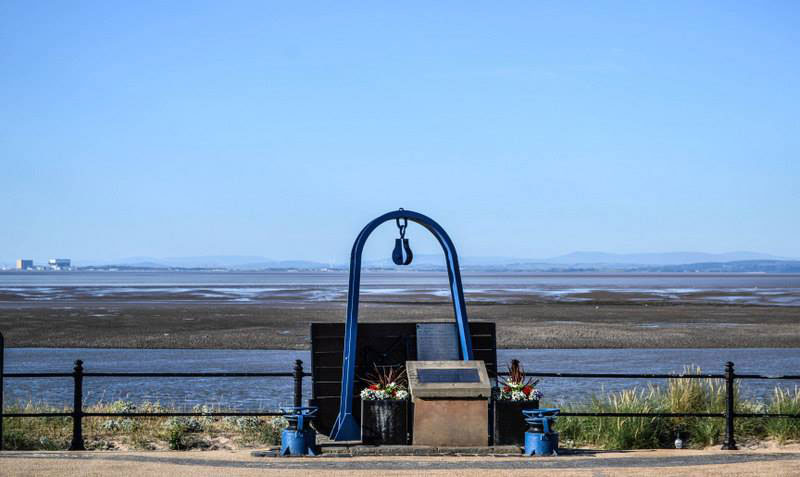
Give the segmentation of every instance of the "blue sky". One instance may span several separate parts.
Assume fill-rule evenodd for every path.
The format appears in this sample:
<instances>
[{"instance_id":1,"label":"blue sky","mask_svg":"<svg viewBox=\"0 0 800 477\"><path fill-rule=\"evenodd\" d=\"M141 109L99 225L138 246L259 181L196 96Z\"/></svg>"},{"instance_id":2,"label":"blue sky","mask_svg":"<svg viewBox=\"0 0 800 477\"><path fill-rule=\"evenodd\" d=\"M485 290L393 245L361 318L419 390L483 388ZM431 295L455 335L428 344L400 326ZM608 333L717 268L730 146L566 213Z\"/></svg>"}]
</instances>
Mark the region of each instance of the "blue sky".
<instances>
[{"instance_id":1,"label":"blue sky","mask_svg":"<svg viewBox=\"0 0 800 477\"><path fill-rule=\"evenodd\" d=\"M615 252L754 250L786 256L799 256L800 162L800 4L796 2L422 2L416 3L280 2L5 2L0 3L0 259L60 256L100 259L131 256L258 255L281 259L344 260L359 229L373 217L399 206L423 212L438 220L450 232L463 256L546 257L582 249ZM394 232L388 224L366 254L385 256ZM435 250L433 241L411 226L420 253Z\"/></svg>"}]
</instances>

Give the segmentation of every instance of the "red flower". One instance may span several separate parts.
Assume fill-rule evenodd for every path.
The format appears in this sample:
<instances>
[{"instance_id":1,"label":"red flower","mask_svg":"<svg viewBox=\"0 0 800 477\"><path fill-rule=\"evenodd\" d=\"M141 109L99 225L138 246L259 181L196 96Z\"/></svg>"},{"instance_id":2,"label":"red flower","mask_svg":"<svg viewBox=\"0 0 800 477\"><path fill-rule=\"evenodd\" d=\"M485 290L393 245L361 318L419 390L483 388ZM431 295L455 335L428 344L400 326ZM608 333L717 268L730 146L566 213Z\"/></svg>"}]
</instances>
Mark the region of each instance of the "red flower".
<instances>
[{"instance_id":1,"label":"red flower","mask_svg":"<svg viewBox=\"0 0 800 477\"><path fill-rule=\"evenodd\" d=\"M503 388L503 392L507 393L511 392L511 390L510 386L506 385Z\"/></svg>"},{"instance_id":2,"label":"red flower","mask_svg":"<svg viewBox=\"0 0 800 477\"><path fill-rule=\"evenodd\" d=\"M376 384L372 384L374 385L370 385L369 388L371 390L375 390L376 392L379 388L380 387Z\"/></svg>"},{"instance_id":3,"label":"red flower","mask_svg":"<svg viewBox=\"0 0 800 477\"><path fill-rule=\"evenodd\" d=\"M527 385L523 387L522 392L527 396L529 396L533 389L530 385Z\"/></svg>"}]
</instances>

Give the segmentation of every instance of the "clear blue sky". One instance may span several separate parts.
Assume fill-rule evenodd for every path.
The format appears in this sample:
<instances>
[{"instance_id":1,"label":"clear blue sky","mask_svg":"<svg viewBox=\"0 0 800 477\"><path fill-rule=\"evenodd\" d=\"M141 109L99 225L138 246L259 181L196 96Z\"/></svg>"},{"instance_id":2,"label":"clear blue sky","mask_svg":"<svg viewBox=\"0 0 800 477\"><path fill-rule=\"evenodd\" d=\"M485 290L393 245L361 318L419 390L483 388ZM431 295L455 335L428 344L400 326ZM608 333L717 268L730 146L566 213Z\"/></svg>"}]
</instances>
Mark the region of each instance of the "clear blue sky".
<instances>
[{"instance_id":1,"label":"clear blue sky","mask_svg":"<svg viewBox=\"0 0 800 477\"><path fill-rule=\"evenodd\" d=\"M360 227L376 215L401 206L431 215L449 230L463 256L546 257L583 249L615 252L751 250L800 257L800 3L793 1L735 2L363 2L55 2L5 1L0 4L0 259L63 257L99 259L132 256L259 255L280 259L344 260ZM394 232L388 225L371 252L385 256ZM435 249L418 227L409 229L424 253Z\"/></svg>"}]
</instances>

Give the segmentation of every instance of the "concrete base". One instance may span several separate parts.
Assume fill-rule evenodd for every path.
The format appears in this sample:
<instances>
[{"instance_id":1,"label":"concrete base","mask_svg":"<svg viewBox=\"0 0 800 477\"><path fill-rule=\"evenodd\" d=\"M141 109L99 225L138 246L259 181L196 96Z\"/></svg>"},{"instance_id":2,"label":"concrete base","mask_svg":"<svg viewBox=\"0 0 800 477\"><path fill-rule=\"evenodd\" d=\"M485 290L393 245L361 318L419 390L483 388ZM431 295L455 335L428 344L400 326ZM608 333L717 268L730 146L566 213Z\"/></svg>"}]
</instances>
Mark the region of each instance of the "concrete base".
<instances>
[{"instance_id":1,"label":"concrete base","mask_svg":"<svg viewBox=\"0 0 800 477\"><path fill-rule=\"evenodd\" d=\"M415 398L414 404L413 445L422 446L455 447L488 446L488 400L483 398L473 399L431 399Z\"/></svg>"},{"instance_id":2,"label":"concrete base","mask_svg":"<svg viewBox=\"0 0 800 477\"><path fill-rule=\"evenodd\" d=\"M320 444L321 456L334 457L394 456L505 456L512 457L522 455L522 450L519 446L467 447L443 447L400 445L383 445L377 446L356 444L342 445L339 441L329 444ZM264 449L249 452L252 457L278 457L279 449Z\"/></svg>"}]
</instances>

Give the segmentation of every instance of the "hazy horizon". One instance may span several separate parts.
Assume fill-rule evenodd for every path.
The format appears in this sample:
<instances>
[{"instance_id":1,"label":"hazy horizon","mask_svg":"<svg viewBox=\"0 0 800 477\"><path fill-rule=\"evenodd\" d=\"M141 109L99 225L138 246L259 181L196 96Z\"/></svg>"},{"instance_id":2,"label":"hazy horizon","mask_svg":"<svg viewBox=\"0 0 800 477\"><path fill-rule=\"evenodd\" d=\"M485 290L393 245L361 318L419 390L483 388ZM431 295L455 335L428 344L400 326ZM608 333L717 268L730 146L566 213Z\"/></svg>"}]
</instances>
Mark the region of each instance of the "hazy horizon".
<instances>
[{"instance_id":1,"label":"hazy horizon","mask_svg":"<svg viewBox=\"0 0 800 477\"><path fill-rule=\"evenodd\" d=\"M461 266L470 266L505 265L519 263L537 263L557 265L599 264L636 265L677 265L708 262L728 262L752 260L777 260L798 261L796 257L784 257L749 251L736 251L721 253L691 252L686 251L678 252L618 254L595 251L578 251L553 257L466 256L460 255ZM147 264L174 267L215 267L234 268L241 266L269 265L296 266L303 263L336 266L348 266L348 261L334 262L322 262L300 258L277 260L264 256L230 255L204 255L198 256L156 257L144 256L134 256L98 259L59 257L72 259L73 266L143 265ZM423 253L416 253L413 265L444 265L444 254L435 252L431 254ZM363 264L369 266L384 264L391 267L391 257L387 254L383 256L363 256ZM33 257L34 262L37 266L46 264L48 259L38 258ZM0 260L0 265L9 266L14 264L14 260Z\"/></svg>"}]
</instances>

